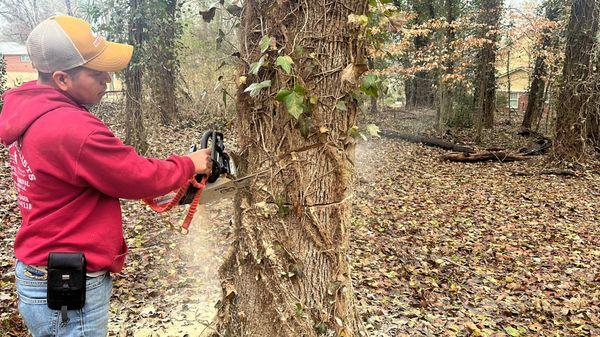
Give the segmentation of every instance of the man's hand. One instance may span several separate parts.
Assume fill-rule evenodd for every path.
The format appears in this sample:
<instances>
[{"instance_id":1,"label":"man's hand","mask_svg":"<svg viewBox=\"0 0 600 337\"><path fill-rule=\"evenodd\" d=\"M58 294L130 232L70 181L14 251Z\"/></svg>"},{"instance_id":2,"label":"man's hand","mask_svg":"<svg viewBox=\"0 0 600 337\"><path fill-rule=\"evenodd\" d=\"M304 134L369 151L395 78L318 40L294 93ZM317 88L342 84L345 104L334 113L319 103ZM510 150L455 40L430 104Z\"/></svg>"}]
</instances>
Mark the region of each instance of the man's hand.
<instances>
[{"instance_id":1,"label":"man's hand","mask_svg":"<svg viewBox=\"0 0 600 337\"><path fill-rule=\"evenodd\" d=\"M208 148L206 149L202 149L194 152L188 155L194 163L195 167L195 174L204 174L209 175L212 170L212 158L211 160L212 149Z\"/></svg>"}]
</instances>

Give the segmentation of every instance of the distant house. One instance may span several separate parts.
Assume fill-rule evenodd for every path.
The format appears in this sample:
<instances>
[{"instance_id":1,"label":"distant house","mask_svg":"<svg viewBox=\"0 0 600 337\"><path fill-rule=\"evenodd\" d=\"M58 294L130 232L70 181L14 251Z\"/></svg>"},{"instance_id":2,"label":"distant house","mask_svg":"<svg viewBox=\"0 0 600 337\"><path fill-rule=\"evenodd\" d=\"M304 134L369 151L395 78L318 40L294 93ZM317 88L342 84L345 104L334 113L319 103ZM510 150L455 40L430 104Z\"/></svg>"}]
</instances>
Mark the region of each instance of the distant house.
<instances>
[{"instance_id":1,"label":"distant house","mask_svg":"<svg viewBox=\"0 0 600 337\"><path fill-rule=\"evenodd\" d=\"M507 101L507 108L521 112L525 112L527 104L530 81L530 69L525 67L518 67L497 77L497 88L498 94L505 94ZM508 84L510 80L510 97L508 97Z\"/></svg>"},{"instance_id":2,"label":"distant house","mask_svg":"<svg viewBox=\"0 0 600 337\"><path fill-rule=\"evenodd\" d=\"M497 94L505 97L507 103L503 110L509 109L523 113L526 109L533 61L532 54L532 50L535 44L528 34L523 33L515 38L510 42L503 40L498 51L498 56L496 65L497 83ZM510 82L510 94L508 93L509 85Z\"/></svg>"},{"instance_id":3,"label":"distant house","mask_svg":"<svg viewBox=\"0 0 600 337\"><path fill-rule=\"evenodd\" d=\"M36 79L37 77L37 72L33 66L29 58L26 47L16 42L0 42L0 56L3 58L6 65L8 78L7 85L9 87L17 86L24 82Z\"/></svg>"}]
</instances>

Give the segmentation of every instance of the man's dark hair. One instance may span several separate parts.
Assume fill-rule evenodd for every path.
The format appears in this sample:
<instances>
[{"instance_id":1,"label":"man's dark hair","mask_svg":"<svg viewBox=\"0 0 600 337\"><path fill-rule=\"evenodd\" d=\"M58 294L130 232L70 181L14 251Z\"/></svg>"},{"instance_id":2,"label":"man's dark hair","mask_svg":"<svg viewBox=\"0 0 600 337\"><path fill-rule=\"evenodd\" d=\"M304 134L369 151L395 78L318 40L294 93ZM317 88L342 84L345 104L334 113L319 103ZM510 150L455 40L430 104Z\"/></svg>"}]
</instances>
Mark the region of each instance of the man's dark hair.
<instances>
[{"instance_id":1,"label":"man's dark hair","mask_svg":"<svg viewBox=\"0 0 600 337\"><path fill-rule=\"evenodd\" d=\"M44 83L51 82L53 73L47 73L39 72L38 70L38 78ZM77 67L63 71L72 77L76 77L82 69L82 67Z\"/></svg>"}]
</instances>

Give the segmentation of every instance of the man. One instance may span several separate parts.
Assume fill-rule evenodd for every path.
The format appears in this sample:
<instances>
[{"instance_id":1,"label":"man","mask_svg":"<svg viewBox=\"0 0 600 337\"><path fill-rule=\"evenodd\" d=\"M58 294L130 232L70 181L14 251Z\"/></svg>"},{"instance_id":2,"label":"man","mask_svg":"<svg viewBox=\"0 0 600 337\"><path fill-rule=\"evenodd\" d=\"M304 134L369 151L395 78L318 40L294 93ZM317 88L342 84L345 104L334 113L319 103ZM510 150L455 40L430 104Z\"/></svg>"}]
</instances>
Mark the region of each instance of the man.
<instances>
[{"instance_id":1,"label":"man","mask_svg":"<svg viewBox=\"0 0 600 337\"><path fill-rule=\"evenodd\" d=\"M123 237L119 198L134 199L163 195L183 185L197 173L208 173L211 169L210 150L201 150L186 156L172 156L165 160L150 159L139 156L132 147L126 146L97 118L86 110L85 105L98 104L111 80L108 72L121 70L127 66L134 50L131 46L108 42L93 33L85 21L68 16L54 16L43 22L32 31L27 42L30 58L39 73L39 79L4 93L4 106L0 115L0 141L10 149L10 158L22 221L15 240L16 270L16 284L19 297L19 310L33 336L105 336L107 332L109 302L112 286L110 273L121 271L128 250ZM48 308L46 295L47 277L46 264L50 252L84 252L87 261L86 300L83 309L60 312Z\"/></svg>"}]
</instances>

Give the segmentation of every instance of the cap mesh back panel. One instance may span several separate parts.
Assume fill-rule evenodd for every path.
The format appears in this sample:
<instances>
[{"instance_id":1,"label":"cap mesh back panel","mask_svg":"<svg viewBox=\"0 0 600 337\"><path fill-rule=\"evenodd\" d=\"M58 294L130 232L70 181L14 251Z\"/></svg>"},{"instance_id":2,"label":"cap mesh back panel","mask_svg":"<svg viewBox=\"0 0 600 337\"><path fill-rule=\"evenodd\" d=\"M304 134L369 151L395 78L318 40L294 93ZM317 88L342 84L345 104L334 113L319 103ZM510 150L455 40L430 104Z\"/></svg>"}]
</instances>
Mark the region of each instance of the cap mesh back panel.
<instances>
[{"instance_id":1,"label":"cap mesh back panel","mask_svg":"<svg viewBox=\"0 0 600 337\"><path fill-rule=\"evenodd\" d=\"M31 32L27 41L27 46L31 61L37 70L44 73L51 73L55 71L72 69L85 63L82 57L75 47L55 20L49 19L40 24Z\"/></svg>"}]
</instances>

